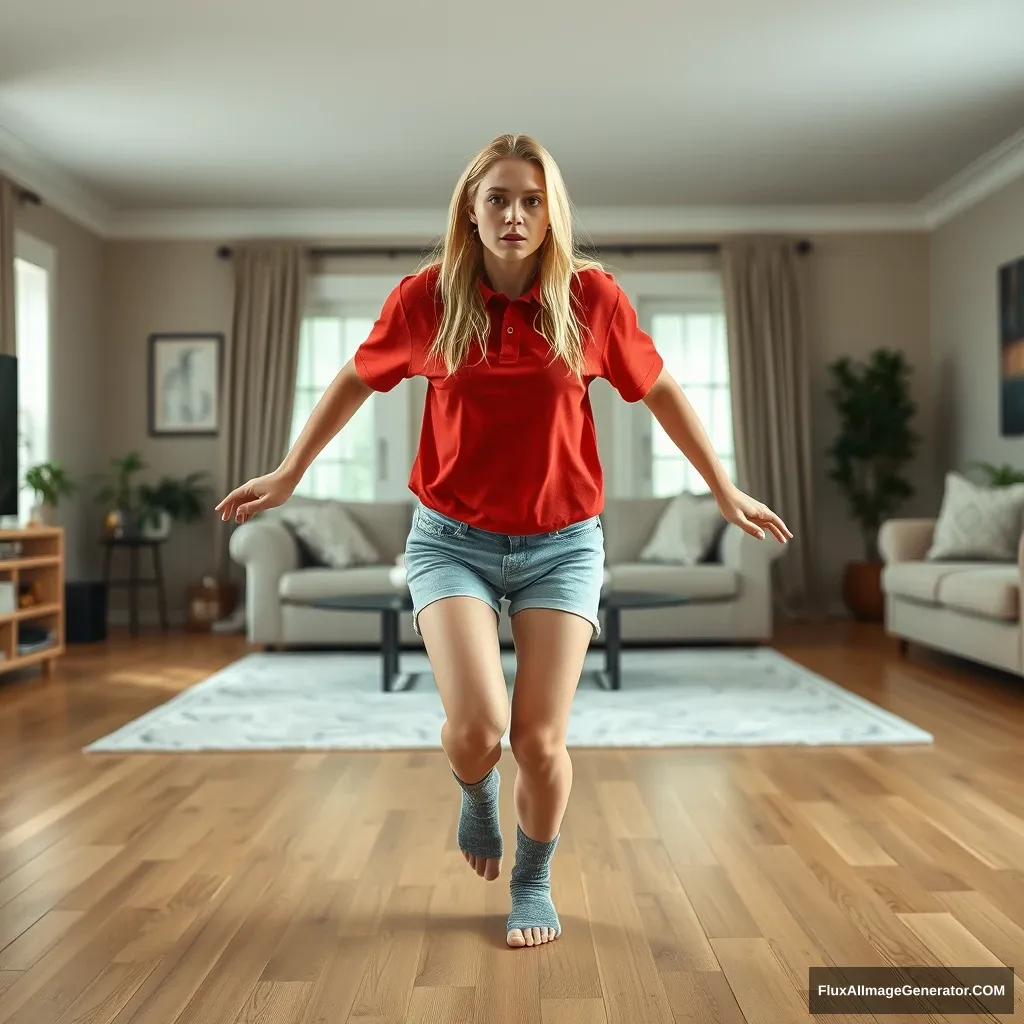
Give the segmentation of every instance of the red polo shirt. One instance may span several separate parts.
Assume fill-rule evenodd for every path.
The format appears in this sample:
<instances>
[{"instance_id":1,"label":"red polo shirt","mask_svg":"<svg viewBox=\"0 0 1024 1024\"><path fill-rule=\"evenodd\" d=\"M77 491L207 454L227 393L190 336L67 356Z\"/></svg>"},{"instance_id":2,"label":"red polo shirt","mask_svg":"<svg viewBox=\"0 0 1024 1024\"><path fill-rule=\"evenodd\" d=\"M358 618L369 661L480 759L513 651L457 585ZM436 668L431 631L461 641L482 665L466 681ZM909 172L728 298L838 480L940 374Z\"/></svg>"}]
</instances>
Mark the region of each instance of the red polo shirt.
<instances>
[{"instance_id":1,"label":"red polo shirt","mask_svg":"<svg viewBox=\"0 0 1024 1024\"><path fill-rule=\"evenodd\" d=\"M604 484L588 387L595 377L605 378L628 403L642 399L658 377L664 363L649 335L642 330L627 296L610 274L594 270L582 272L572 283L582 327L589 327L592 337L584 332L586 368L581 382L559 360L552 362L547 341L532 326L540 310L539 277L528 293L513 301L480 282L491 320L486 363L481 360L478 344L471 345L467 361L450 379L442 360L426 357L440 323L443 301L435 293L436 267L404 278L391 292L370 334L355 353L355 365L362 380L375 391L387 392L406 377L425 376L428 384L419 445L408 487L430 508L484 530L517 536L553 531L600 513L604 507Z\"/></svg>"}]
</instances>

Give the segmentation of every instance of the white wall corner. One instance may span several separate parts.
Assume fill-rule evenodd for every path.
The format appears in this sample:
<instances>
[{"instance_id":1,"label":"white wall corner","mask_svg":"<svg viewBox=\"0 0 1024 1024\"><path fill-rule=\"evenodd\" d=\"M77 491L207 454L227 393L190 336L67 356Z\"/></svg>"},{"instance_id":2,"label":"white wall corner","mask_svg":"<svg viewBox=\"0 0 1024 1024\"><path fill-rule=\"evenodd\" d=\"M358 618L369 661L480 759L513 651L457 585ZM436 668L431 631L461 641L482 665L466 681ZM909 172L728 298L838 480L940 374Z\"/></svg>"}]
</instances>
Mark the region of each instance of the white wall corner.
<instances>
[{"instance_id":1,"label":"white wall corner","mask_svg":"<svg viewBox=\"0 0 1024 1024\"><path fill-rule=\"evenodd\" d=\"M1018 178L1024 175L1024 128L994 147L929 195L923 204L927 212L927 222L929 229L935 229Z\"/></svg>"},{"instance_id":2,"label":"white wall corner","mask_svg":"<svg viewBox=\"0 0 1024 1024\"><path fill-rule=\"evenodd\" d=\"M72 176L47 159L10 131L0 125L0 170L20 185L39 194L43 202L62 213L85 228L102 237L106 236L111 216L110 208Z\"/></svg>"}]
</instances>

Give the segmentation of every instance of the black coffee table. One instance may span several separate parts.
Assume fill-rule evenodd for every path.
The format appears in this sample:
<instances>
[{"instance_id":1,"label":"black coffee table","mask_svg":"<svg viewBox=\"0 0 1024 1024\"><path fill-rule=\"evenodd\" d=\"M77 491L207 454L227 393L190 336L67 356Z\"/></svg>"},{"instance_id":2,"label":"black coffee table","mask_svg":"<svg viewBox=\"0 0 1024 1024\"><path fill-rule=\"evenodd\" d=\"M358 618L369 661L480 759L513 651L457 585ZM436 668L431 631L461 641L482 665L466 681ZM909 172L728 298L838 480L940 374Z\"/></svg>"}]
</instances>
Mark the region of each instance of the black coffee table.
<instances>
[{"instance_id":1,"label":"black coffee table","mask_svg":"<svg viewBox=\"0 0 1024 1024\"><path fill-rule=\"evenodd\" d=\"M620 589L622 590L606 590L602 593L599 607L605 611L603 632L605 645L605 669L592 670L588 673L600 687L610 690L621 690L621 611L679 606L689 603L690 598L679 595L649 591Z\"/></svg>"},{"instance_id":2,"label":"black coffee table","mask_svg":"<svg viewBox=\"0 0 1024 1024\"><path fill-rule=\"evenodd\" d=\"M421 672L400 673L399 615L413 610L411 595L406 591L394 591L324 597L310 602L313 607L334 610L378 613L381 619L382 691L410 690ZM678 595L638 590L610 590L602 594L599 607L605 611L603 632L605 644L605 668L587 672L601 688L611 690L621 690L621 611L679 606L689 603L689 598Z\"/></svg>"},{"instance_id":3,"label":"black coffee table","mask_svg":"<svg viewBox=\"0 0 1024 1024\"><path fill-rule=\"evenodd\" d=\"M382 673L382 690L386 692L411 689L420 673L402 673L399 669L400 646L399 641L399 616L403 613L412 611L413 607L411 596L408 591L396 591L324 597L310 602L313 607L343 611L375 612L380 614L381 626Z\"/></svg>"}]
</instances>

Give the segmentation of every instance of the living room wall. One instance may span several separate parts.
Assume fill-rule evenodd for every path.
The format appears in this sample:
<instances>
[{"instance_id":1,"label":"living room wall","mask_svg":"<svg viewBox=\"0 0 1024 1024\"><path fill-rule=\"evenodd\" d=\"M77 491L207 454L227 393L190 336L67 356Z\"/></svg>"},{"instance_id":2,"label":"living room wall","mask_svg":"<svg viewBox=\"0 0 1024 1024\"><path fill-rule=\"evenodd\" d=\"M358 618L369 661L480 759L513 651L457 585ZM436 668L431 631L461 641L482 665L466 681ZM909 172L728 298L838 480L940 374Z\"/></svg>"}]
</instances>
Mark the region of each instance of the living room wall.
<instances>
[{"instance_id":1,"label":"living room wall","mask_svg":"<svg viewBox=\"0 0 1024 1024\"><path fill-rule=\"evenodd\" d=\"M1011 464L1024 472L1024 437L1002 437L1000 421L1000 372L997 274L1001 264L1024 257L1024 174L936 230L931 239L931 300L933 383L935 398L938 460L936 484L940 498L942 477L947 469L967 471L968 463L976 460Z\"/></svg>"},{"instance_id":2,"label":"living room wall","mask_svg":"<svg viewBox=\"0 0 1024 1024\"><path fill-rule=\"evenodd\" d=\"M824 392L828 388L827 363L843 353L861 357L880 344L903 348L915 368L914 393L921 406L919 425L930 440L931 392L929 358L929 244L926 234L882 234L812 235L815 251L807 256L808 306L807 312L813 397L815 518L811 546L832 612L842 613L839 592L843 564L861 555L859 535L840 495L828 479L824 453L837 423ZM218 240L179 242L106 242L103 284L103 337L101 377L106 395L117 399L102 403L100 439L103 462L137 448L150 464L152 474L180 474L205 468L217 479L219 441L148 438L146 406L146 346L149 333L164 331L229 331L231 314L231 265L215 257ZM172 617L182 618L185 588L211 569L215 529L222 528L211 516L198 525L175 528L166 557ZM931 508L934 501L934 456L928 440L910 473L919 493L906 509L910 515ZM407 273L415 264L392 261L324 266L320 271ZM610 443L612 396L601 391L593 396L601 444ZM629 271L698 266L692 258L629 259ZM410 386L412 444L417 438L424 391L422 381ZM625 260L611 269L626 272Z\"/></svg>"},{"instance_id":3,"label":"living room wall","mask_svg":"<svg viewBox=\"0 0 1024 1024\"><path fill-rule=\"evenodd\" d=\"M218 438L165 438L148 436L148 337L155 332L220 332L229 335L232 312L232 277L230 264L217 259L211 242L106 242L103 282L103 377L106 397L100 416L100 442L105 463L137 450L148 467L136 480L156 483L164 474L179 479L195 471L207 472L215 492L221 488ZM214 570L215 530L228 528L213 516L212 507L223 495L216 493L202 521L192 524L175 523L163 553L171 622L184 621L186 588ZM155 596L148 591L140 600L144 621L157 621ZM111 594L112 617L124 618L125 593ZM152 568L144 554L140 571L148 575Z\"/></svg>"}]
</instances>

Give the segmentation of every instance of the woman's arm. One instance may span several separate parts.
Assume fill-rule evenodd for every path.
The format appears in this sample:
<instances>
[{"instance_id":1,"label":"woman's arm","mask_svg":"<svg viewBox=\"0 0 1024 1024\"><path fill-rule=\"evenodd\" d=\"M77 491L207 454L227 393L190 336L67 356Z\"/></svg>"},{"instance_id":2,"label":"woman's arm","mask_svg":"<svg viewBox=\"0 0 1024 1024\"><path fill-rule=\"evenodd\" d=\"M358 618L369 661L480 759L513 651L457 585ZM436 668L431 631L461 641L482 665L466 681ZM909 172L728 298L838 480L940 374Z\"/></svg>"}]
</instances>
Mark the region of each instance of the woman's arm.
<instances>
[{"instance_id":1,"label":"woman's arm","mask_svg":"<svg viewBox=\"0 0 1024 1024\"><path fill-rule=\"evenodd\" d=\"M774 512L744 493L732 482L717 455L699 419L681 388L667 369L663 369L643 400L670 439L694 467L708 485L724 517L754 536L763 539L765 527L782 543L793 536L785 524Z\"/></svg>"}]
</instances>

